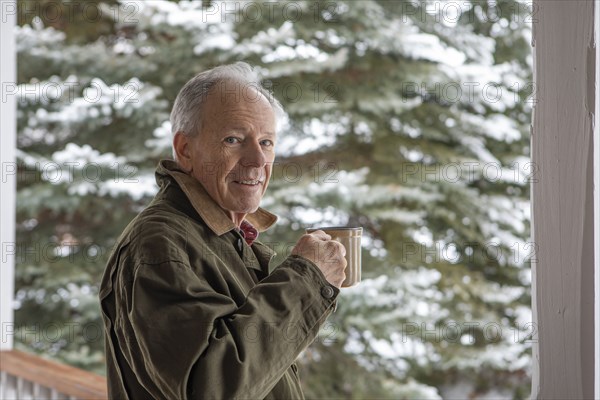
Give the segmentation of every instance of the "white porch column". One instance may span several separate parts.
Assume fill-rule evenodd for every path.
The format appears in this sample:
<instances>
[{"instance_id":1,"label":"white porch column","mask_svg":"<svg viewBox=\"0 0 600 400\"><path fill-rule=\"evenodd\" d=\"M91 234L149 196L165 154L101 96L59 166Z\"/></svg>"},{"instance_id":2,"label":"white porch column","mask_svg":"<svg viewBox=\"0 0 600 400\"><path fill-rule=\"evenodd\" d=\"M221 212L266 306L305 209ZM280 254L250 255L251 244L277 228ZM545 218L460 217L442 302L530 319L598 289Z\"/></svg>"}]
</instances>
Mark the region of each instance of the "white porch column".
<instances>
[{"instance_id":1,"label":"white porch column","mask_svg":"<svg viewBox=\"0 0 600 400\"><path fill-rule=\"evenodd\" d=\"M595 310L595 254L598 238L594 238L598 210L594 205L594 172L598 167L594 163L594 145L598 145L594 132L595 111L598 100L596 96L596 49L594 45L595 9L600 3L586 0L554 1L534 0L533 30L536 94L532 138L532 160L537 170L532 184L533 238L536 245L536 260L532 263L533 279L533 310L537 331L537 340L533 349L533 376L532 399L595 399L597 326L598 310Z\"/></svg>"},{"instance_id":2,"label":"white porch column","mask_svg":"<svg viewBox=\"0 0 600 400\"><path fill-rule=\"evenodd\" d=\"M9 93L14 93L16 88L16 52L14 30L16 23L17 6L14 0L0 0L0 80L1 84L0 91L0 185L0 235L1 257L0 280L0 324L1 329L0 350L10 350L13 346L13 308L14 286L14 267L16 247L15 239L16 173L16 96Z\"/></svg>"}]
</instances>

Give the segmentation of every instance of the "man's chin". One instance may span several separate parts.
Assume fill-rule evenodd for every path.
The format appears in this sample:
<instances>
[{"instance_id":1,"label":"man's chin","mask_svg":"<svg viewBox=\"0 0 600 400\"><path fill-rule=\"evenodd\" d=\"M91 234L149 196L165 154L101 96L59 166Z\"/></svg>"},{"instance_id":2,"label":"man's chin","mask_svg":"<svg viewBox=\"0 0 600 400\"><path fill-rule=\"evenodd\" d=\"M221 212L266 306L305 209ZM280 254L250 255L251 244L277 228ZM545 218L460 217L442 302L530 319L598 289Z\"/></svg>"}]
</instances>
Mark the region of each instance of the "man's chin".
<instances>
[{"instance_id":1,"label":"man's chin","mask_svg":"<svg viewBox=\"0 0 600 400\"><path fill-rule=\"evenodd\" d=\"M250 214L256 212L259 207L259 203L253 203L255 202L251 203L247 203L243 204L238 203L234 205L231 205L231 207L226 209L232 212L238 214Z\"/></svg>"}]
</instances>

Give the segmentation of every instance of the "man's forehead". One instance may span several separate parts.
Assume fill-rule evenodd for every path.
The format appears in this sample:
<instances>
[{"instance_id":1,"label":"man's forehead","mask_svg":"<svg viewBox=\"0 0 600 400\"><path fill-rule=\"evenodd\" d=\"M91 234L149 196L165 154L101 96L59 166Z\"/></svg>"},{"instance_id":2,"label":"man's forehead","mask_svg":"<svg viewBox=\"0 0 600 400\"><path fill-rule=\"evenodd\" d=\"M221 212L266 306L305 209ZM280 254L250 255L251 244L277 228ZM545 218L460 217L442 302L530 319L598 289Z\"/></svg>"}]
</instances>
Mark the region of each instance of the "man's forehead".
<instances>
[{"instance_id":1,"label":"man's forehead","mask_svg":"<svg viewBox=\"0 0 600 400\"><path fill-rule=\"evenodd\" d=\"M251 131L256 127L252 124L247 121L237 121L233 120L225 125L228 130L234 131L238 131L244 133ZM267 135L271 135L275 136L274 131L267 129L265 131L265 127L263 127L263 133Z\"/></svg>"}]
</instances>

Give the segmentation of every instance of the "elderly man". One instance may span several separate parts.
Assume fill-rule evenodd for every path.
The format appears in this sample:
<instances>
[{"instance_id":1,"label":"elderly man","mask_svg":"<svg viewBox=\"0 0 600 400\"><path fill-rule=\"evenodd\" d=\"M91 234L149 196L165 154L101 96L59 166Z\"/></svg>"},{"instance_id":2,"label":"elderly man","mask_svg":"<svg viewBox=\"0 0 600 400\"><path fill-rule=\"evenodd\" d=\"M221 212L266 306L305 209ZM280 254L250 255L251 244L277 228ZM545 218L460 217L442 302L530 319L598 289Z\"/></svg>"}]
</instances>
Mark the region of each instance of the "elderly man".
<instances>
[{"instance_id":1,"label":"elderly man","mask_svg":"<svg viewBox=\"0 0 600 400\"><path fill-rule=\"evenodd\" d=\"M276 221L276 216L258 207L270 180L276 140L276 114L281 114L281 106L261 85L252 68L243 62L206 71L191 79L180 91L171 114L174 161L162 160L155 173L160 190L149 206L134 219L122 234L106 268L101 287L100 296L105 328L108 385L110 399L237 399L278 399L303 398L295 359L314 339L333 307L345 274L344 248L321 231L302 236L284 262L269 273L269 263L274 255L272 250L255 239Z\"/></svg>"}]
</instances>

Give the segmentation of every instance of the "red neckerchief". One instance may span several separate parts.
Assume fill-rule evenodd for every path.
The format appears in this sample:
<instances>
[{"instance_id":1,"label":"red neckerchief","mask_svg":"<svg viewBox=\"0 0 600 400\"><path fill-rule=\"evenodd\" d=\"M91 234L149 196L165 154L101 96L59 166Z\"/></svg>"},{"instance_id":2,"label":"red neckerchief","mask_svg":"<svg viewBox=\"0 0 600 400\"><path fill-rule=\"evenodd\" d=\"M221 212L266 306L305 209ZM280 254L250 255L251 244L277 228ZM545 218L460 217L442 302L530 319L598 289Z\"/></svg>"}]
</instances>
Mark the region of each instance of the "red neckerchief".
<instances>
[{"instance_id":1,"label":"red neckerchief","mask_svg":"<svg viewBox=\"0 0 600 400\"><path fill-rule=\"evenodd\" d=\"M246 242L250 247L257 238L259 234L259 233L254 226L245 220L241 223L240 227L240 231Z\"/></svg>"}]
</instances>

